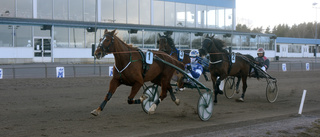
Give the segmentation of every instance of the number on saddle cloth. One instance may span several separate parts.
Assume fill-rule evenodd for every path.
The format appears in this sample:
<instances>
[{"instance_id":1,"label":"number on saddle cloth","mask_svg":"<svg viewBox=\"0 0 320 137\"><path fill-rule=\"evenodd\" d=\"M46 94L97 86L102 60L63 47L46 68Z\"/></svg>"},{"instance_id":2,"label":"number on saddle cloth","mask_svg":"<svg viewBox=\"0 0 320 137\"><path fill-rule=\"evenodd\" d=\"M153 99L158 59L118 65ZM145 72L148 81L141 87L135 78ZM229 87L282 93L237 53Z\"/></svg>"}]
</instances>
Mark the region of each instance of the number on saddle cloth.
<instances>
[{"instance_id":1,"label":"number on saddle cloth","mask_svg":"<svg viewBox=\"0 0 320 137\"><path fill-rule=\"evenodd\" d=\"M182 61L184 58L184 51L179 50L179 59Z\"/></svg>"},{"instance_id":2,"label":"number on saddle cloth","mask_svg":"<svg viewBox=\"0 0 320 137\"><path fill-rule=\"evenodd\" d=\"M231 62L234 63L236 62L236 54L233 52L232 51L231 58Z\"/></svg>"},{"instance_id":3,"label":"number on saddle cloth","mask_svg":"<svg viewBox=\"0 0 320 137\"><path fill-rule=\"evenodd\" d=\"M146 63L149 64L153 64L153 52L149 51L147 51L146 54Z\"/></svg>"}]
</instances>

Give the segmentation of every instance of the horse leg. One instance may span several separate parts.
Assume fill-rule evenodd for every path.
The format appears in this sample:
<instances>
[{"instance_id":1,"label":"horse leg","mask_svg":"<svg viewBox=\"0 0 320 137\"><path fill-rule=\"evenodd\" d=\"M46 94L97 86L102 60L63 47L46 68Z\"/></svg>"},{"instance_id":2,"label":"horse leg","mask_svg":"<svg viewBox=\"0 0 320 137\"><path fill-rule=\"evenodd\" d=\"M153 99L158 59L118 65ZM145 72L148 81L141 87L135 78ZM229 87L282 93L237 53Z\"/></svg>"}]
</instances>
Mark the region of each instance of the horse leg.
<instances>
[{"instance_id":1,"label":"horse leg","mask_svg":"<svg viewBox=\"0 0 320 137\"><path fill-rule=\"evenodd\" d=\"M120 84L118 80L112 79L109 84L109 90L103 101L100 106L96 109L92 111L91 112L92 115L97 116L100 114L100 113L104 108L107 102L109 101L116 90L118 86L119 88Z\"/></svg>"},{"instance_id":2,"label":"horse leg","mask_svg":"<svg viewBox=\"0 0 320 137\"><path fill-rule=\"evenodd\" d=\"M242 76L242 80L243 88L242 86L243 91L241 97L235 101L241 102L244 102L244 98L247 86L247 77L246 76Z\"/></svg>"},{"instance_id":3,"label":"horse leg","mask_svg":"<svg viewBox=\"0 0 320 137\"><path fill-rule=\"evenodd\" d=\"M215 81L216 83L216 77L211 75L211 79L213 84L214 94L215 95L214 98L214 103L217 103L217 99L218 91L217 93L216 89L215 85L216 87Z\"/></svg>"},{"instance_id":4,"label":"horse leg","mask_svg":"<svg viewBox=\"0 0 320 137\"><path fill-rule=\"evenodd\" d=\"M239 89L240 81L241 81L240 77L237 77L236 90L235 88L237 95L239 93Z\"/></svg>"},{"instance_id":5,"label":"horse leg","mask_svg":"<svg viewBox=\"0 0 320 137\"><path fill-rule=\"evenodd\" d=\"M215 92L217 92L219 94L223 94L223 90L222 92L219 87L221 82L220 77L216 80Z\"/></svg>"},{"instance_id":6,"label":"horse leg","mask_svg":"<svg viewBox=\"0 0 320 137\"><path fill-rule=\"evenodd\" d=\"M140 89L142 85L143 84L141 84L137 82L138 83L136 83L132 86L130 95L128 97L128 101L127 99L129 105L130 104L139 104L146 98L142 97L138 98L140 99L133 99L137 93Z\"/></svg>"},{"instance_id":7,"label":"horse leg","mask_svg":"<svg viewBox=\"0 0 320 137\"><path fill-rule=\"evenodd\" d=\"M175 97L174 93L170 84L170 83L167 82L167 80L162 80L161 87L161 94L158 100L155 101L150 108L148 112L150 114L154 114L156 109L160 102L164 100L164 97L165 99L167 95L167 91L169 91L171 98L175 103L177 105L181 104L180 103L180 100Z\"/></svg>"}]
</instances>

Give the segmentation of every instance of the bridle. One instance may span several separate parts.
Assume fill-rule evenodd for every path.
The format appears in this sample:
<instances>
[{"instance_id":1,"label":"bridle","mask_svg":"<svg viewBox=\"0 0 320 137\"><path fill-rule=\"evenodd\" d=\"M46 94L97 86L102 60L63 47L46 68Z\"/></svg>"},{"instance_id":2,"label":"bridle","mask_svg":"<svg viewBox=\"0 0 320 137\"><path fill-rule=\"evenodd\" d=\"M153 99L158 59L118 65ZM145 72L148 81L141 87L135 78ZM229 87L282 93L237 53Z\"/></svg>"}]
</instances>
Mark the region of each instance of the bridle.
<instances>
[{"instance_id":1,"label":"bridle","mask_svg":"<svg viewBox=\"0 0 320 137\"><path fill-rule=\"evenodd\" d=\"M98 46L101 50L102 49L103 52L106 53L109 51L110 46L112 46L114 42L114 37L108 34L105 34L103 38L100 42ZM107 35L108 36L112 38L111 43L107 46L106 50L103 46L103 43L106 39Z\"/></svg>"}]
</instances>

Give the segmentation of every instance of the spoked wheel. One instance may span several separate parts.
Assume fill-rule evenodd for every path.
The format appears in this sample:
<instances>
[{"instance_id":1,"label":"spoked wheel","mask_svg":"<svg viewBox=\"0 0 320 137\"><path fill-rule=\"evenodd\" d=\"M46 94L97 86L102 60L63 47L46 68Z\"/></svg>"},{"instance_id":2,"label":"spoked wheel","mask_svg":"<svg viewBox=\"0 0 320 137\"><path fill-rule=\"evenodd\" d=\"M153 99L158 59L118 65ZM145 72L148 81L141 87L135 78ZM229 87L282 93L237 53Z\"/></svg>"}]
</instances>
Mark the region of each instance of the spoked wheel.
<instances>
[{"instance_id":1,"label":"spoked wheel","mask_svg":"<svg viewBox=\"0 0 320 137\"><path fill-rule=\"evenodd\" d=\"M156 85L151 85L153 86L149 86L144 90L143 94L146 98L141 104L142 108L144 111L144 112L148 114L149 109L154 102L154 101L159 99L159 93L157 92L158 86Z\"/></svg>"},{"instance_id":2,"label":"spoked wheel","mask_svg":"<svg viewBox=\"0 0 320 137\"><path fill-rule=\"evenodd\" d=\"M225 96L229 99L230 99L234 96L235 92L235 87L236 89L235 82L235 78L233 77L227 77L224 84L224 90Z\"/></svg>"},{"instance_id":3,"label":"spoked wheel","mask_svg":"<svg viewBox=\"0 0 320 137\"><path fill-rule=\"evenodd\" d=\"M206 93L202 94L199 99L198 104L198 114L199 118L203 121L206 121L210 119L212 115L213 109L213 103L212 94L208 93L207 91Z\"/></svg>"},{"instance_id":4,"label":"spoked wheel","mask_svg":"<svg viewBox=\"0 0 320 137\"><path fill-rule=\"evenodd\" d=\"M275 102L277 98L278 94L278 92L277 81L275 80L271 80L270 82L269 80L266 88L266 94L267 100L271 103Z\"/></svg>"}]
</instances>

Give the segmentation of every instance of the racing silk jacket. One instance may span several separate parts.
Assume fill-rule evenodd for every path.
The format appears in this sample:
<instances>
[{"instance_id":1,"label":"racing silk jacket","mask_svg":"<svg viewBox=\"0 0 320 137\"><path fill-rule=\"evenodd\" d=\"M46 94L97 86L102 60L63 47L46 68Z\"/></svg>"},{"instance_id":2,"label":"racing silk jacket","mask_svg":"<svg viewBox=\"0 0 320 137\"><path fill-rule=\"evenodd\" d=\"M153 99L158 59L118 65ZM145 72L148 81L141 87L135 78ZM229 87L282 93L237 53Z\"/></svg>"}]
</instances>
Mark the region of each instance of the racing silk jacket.
<instances>
[{"instance_id":1,"label":"racing silk jacket","mask_svg":"<svg viewBox=\"0 0 320 137\"><path fill-rule=\"evenodd\" d=\"M267 70L269 67L269 63L270 63L268 58L264 56L262 57L256 57L255 59L259 64L262 68L263 65Z\"/></svg>"},{"instance_id":2,"label":"racing silk jacket","mask_svg":"<svg viewBox=\"0 0 320 137\"><path fill-rule=\"evenodd\" d=\"M201 65L198 63L190 63L192 64L189 63L184 66L192 65L191 66L191 70L188 72L190 72L189 75L191 74L191 76L197 80L198 80L201 75L203 71L203 69L202 65Z\"/></svg>"}]
</instances>

